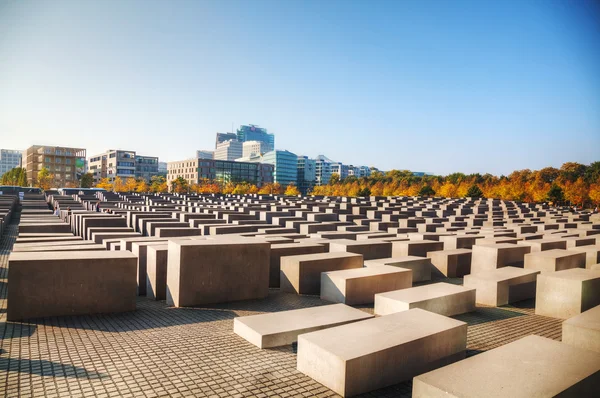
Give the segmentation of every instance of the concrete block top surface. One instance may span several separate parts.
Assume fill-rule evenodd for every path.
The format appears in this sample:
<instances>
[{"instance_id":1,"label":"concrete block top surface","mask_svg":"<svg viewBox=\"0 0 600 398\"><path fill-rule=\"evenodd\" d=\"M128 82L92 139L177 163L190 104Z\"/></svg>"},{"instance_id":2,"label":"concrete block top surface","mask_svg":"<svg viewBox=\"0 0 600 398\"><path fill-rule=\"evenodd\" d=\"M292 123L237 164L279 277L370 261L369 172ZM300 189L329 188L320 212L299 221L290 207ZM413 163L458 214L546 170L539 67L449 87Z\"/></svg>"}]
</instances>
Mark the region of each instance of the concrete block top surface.
<instances>
[{"instance_id":1,"label":"concrete block top surface","mask_svg":"<svg viewBox=\"0 0 600 398\"><path fill-rule=\"evenodd\" d=\"M298 340L304 340L321 347L332 354L346 361L361 357L396 346L418 340L424 337L459 327L466 327L466 323L444 316L420 309L413 309L406 311L400 312L376 318L300 335Z\"/></svg>"},{"instance_id":2,"label":"concrete block top surface","mask_svg":"<svg viewBox=\"0 0 600 398\"><path fill-rule=\"evenodd\" d=\"M392 291L378 294L380 296L391 299L410 303L423 301L458 293L463 293L475 289L448 283L440 282L411 288Z\"/></svg>"},{"instance_id":3,"label":"concrete block top surface","mask_svg":"<svg viewBox=\"0 0 600 398\"><path fill-rule=\"evenodd\" d=\"M412 273L412 270L391 266L385 265L381 265L376 267L361 268L357 268L344 270L325 272L326 275L332 278L341 279L352 279L365 277L377 275L392 274L403 273Z\"/></svg>"},{"instance_id":4,"label":"concrete block top surface","mask_svg":"<svg viewBox=\"0 0 600 398\"><path fill-rule=\"evenodd\" d=\"M236 318L236 322L241 322L261 335L267 335L285 332L292 330L305 329L345 322L356 321L372 318L372 315L344 304L334 304L328 305L271 313L240 317Z\"/></svg>"},{"instance_id":5,"label":"concrete block top surface","mask_svg":"<svg viewBox=\"0 0 600 398\"><path fill-rule=\"evenodd\" d=\"M526 257L535 257L552 258L554 259L567 257L580 255L581 253L568 250L558 249L549 250L543 251L526 254Z\"/></svg>"},{"instance_id":6,"label":"concrete block top surface","mask_svg":"<svg viewBox=\"0 0 600 398\"><path fill-rule=\"evenodd\" d=\"M563 323L587 329L590 329L600 331L600 305L599 305L579 314L564 321Z\"/></svg>"},{"instance_id":7,"label":"concrete block top surface","mask_svg":"<svg viewBox=\"0 0 600 398\"><path fill-rule=\"evenodd\" d=\"M345 252L325 252L323 253L315 253L298 255L288 256L283 257L283 258L301 262L306 261L324 260L342 258L357 258L363 256L360 254Z\"/></svg>"},{"instance_id":8,"label":"concrete block top surface","mask_svg":"<svg viewBox=\"0 0 600 398\"><path fill-rule=\"evenodd\" d=\"M100 259L134 258L138 258L133 253L126 251L79 251L73 252L65 251L59 252L50 251L46 252L12 252L9 258L9 261L44 261L67 260L77 260Z\"/></svg>"},{"instance_id":9,"label":"concrete block top surface","mask_svg":"<svg viewBox=\"0 0 600 398\"><path fill-rule=\"evenodd\" d=\"M425 257L413 256L399 256L397 257L393 257L378 259L369 260L364 263L369 263L370 266L375 263L385 265L390 265L398 263L416 261L431 261Z\"/></svg>"},{"instance_id":10,"label":"concrete block top surface","mask_svg":"<svg viewBox=\"0 0 600 398\"><path fill-rule=\"evenodd\" d=\"M418 396L428 396L428 392L435 392L437 396L460 397L514 397L549 397L556 396L583 379L600 371L600 354L568 345L543 337L531 335L511 343L415 377L413 392L419 391ZM429 387L421 390L421 383Z\"/></svg>"},{"instance_id":11,"label":"concrete block top surface","mask_svg":"<svg viewBox=\"0 0 600 398\"><path fill-rule=\"evenodd\" d=\"M196 239L181 239L169 239L168 241L179 246L218 246L241 245L260 245L269 246L272 245L268 242L249 239L246 240L234 239L229 240L224 238L222 239L212 239L208 240ZM280 247L284 245L279 245L276 247Z\"/></svg>"},{"instance_id":12,"label":"concrete block top surface","mask_svg":"<svg viewBox=\"0 0 600 398\"><path fill-rule=\"evenodd\" d=\"M509 266L496 269L484 270L475 274L467 275L467 279L474 279L487 281L494 282L498 282L511 279L529 275L539 274L541 272L537 270L526 269L510 266Z\"/></svg>"},{"instance_id":13,"label":"concrete block top surface","mask_svg":"<svg viewBox=\"0 0 600 398\"><path fill-rule=\"evenodd\" d=\"M468 254L472 253L472 250L468 249L452 249L448 250L444 250L431 252L428 252L428 257L437 256L450 256L455 255Z\"/></svg>"},{"instance_id":14,"label":"concrete block top surface","mask_svg":"<svg viewBox=\"0 0 600 398\"><path fill-rule=\"evenodd\" d=\"M584 281L596 279L600 279L600 271L586 269L580 268L573 268L565 270L547 273L539 276L547 278L552 278L568 280L580 281Z\"/></svg>"}]
</instances>

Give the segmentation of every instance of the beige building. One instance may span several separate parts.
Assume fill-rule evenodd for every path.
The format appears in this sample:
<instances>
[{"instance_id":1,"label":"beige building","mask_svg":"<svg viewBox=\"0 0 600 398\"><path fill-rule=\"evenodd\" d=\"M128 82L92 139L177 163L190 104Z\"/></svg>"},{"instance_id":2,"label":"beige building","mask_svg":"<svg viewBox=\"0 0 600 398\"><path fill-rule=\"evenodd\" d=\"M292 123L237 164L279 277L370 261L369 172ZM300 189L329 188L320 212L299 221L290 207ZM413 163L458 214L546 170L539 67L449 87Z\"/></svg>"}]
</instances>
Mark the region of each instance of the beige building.
<instances>
[{"instance_id":1,"label":"beige building","mask_svg":"<svg viewBox=\"0 0 600 398\"><path fill-rule=\"evenodd\" d=\"M22 165L26 169L28 184L35 185L37 181L37 174L45 167L54 177L54 188L73 186L78 186L81 175L85 172L86 150L82 148L61 147L53 146L35 145L30 147L23 152Z\"/></svg>"},{"instance_id":2,"label":"beige building","mask_svg":"<svg viewBox=\"0 0 600 398\"><path fill-rule=\"evenodd\" d=\"M167 183L170 188L172 181L176 180L179 176L183 177L188 183L190 185L198 183L198 173L199 159L190 158L186 160L170 162L167 163Z\"/></svg>"}]
</instances>

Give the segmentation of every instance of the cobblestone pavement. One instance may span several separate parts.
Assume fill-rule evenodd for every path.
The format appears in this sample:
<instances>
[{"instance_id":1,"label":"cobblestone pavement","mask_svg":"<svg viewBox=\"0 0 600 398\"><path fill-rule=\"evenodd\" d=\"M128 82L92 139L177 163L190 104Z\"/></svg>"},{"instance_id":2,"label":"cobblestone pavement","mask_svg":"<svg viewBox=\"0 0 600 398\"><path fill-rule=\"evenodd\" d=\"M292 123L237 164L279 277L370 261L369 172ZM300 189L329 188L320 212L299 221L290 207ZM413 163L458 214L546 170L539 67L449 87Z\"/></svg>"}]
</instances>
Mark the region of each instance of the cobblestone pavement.
<instances>
[{"instance_id":1,"label":"cobblestone pavement","mask_svg":"<svg viewBox=\"0 0 600 398\"><path fill-rule=\"evenodd\" d=\"M333 392L296 370L296 355L293 347L260 350L233 333L233 319L238 316L323 305L318 297L300 296L272 291L267 299L200 308L176 309L146 298L139 298L136 312L108 315L46 318L24 323L6 322L6 303L8 256L17 234L16 223L9 225L0 245L0 396L17 397L263 397L337 396ZM559 340L561 336L561 321L534 315L532 300L499 308L479 308L476 312L455 317L468 323L468 355L474 355L531 334L535 334ZM411 395L412 383L407 382L364 395L371 397L407 397ZM372 307L363 307L364 311L372 312Z\"/></svg>"}]
</instances>

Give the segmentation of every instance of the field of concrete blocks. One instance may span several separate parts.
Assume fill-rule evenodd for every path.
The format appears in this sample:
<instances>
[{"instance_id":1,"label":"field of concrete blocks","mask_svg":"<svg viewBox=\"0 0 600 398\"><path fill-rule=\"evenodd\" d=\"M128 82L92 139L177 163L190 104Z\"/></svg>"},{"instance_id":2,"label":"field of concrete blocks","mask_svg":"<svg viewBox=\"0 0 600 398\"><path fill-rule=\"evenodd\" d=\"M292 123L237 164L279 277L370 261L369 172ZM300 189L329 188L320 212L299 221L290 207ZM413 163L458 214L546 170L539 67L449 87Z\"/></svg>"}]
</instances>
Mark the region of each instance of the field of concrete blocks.
<instances>
[{"instance_id":1,"label":"field of concrete blocks","mask_svg":"<svg viewBox=\"0 0 600 398\"><path fill-rule=\"evenodd\" d=\"M43 195L0 196L2 247L0 390L6 396L352 396L476 397L593 396L600 394L600 215L534 204L470 198L451 199L408 197L339 198L250 195L156 195L104 193L64 196L50 190Z\"/></svg>"}]
</instances>

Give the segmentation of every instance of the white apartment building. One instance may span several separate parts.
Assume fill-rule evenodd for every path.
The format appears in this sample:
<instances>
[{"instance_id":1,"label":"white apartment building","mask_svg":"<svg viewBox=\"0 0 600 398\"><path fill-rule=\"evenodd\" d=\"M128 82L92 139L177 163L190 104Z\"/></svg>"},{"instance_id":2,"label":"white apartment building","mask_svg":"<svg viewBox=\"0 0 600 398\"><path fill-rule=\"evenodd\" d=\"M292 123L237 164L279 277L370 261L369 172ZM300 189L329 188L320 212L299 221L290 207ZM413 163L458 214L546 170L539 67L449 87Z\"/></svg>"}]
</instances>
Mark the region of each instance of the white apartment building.
<instances>
[{"instance_id":1,"label":"white apartment building","mask_svg":"<svg viewBox=\"0 0 600 398\"><path fill-rule=\"evenodd\" d=\"M239 158L243 157L243 143L239 141L235 140L229 140L218 144L217 145L214 155L214 160L222 160L233 161Z\"/></svg>"},{"instance_id":2,"label":"white apartment building","mask_svg":"<svg viewBox=\"0 0 600 398\"><path fill-rule=\"evenodd\" d=\"M250 158L261 155L267 152L267 143L260 141L247 141L243 143L243 150L242 157L246 158Z\"/></svg>"}]
</instances>

